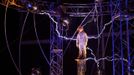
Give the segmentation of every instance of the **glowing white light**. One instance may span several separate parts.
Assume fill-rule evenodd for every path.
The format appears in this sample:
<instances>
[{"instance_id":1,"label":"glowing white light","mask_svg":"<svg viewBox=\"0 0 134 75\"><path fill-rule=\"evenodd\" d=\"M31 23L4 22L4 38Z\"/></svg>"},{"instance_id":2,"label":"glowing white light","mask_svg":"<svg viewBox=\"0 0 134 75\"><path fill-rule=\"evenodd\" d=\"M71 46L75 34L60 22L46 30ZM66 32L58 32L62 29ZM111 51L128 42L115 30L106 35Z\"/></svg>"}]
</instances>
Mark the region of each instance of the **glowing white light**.
<instances>
[{"instance_id":1,"label":"glowing white light","mask_svg":"<svg viewBox=\"0 0 134 75\"><path fill-rule=\"evenodd\" d=\"M66 19L64 20L63 21L63 26L67 26L69 23L70 22Z\"/></svg>"},{"instance_id":2,"label":"glowing white light","mask_svg":"<svg viewBox=\"0 0 134 75\"><path fill-rule=\"evenodd\" d=\"M134 72L134 69L131 71Z\"/></svg>"},{"instance_id":3,"label":"glowing white light","mask_svg":"<svg viewBox=\"0 0 134 75\"><path fill-rule=\"evenodd\" d=\"M42 12L38 13L42 15L46 13L43 13L46 11L42 10L40 11Z\"/></svg>"},{"instance_id":4,"label":"glowing white light","mask_svg":"<svg viewBox=\"0 0 134 75\"><path fill-rule=\"evenodd\" d=\"M100 0L95 0L96 2L100 2Z\"/></svg>"},{"instance_id":5,"label":"glowing white light","mask_svg":"<svg viewBox=\"0 0 134 75\"><path fill-rule=\"evenodd\" d=\"M37 6L33 6L33 10L37 10L38 9Z\"/></svg>"}]
</instances>

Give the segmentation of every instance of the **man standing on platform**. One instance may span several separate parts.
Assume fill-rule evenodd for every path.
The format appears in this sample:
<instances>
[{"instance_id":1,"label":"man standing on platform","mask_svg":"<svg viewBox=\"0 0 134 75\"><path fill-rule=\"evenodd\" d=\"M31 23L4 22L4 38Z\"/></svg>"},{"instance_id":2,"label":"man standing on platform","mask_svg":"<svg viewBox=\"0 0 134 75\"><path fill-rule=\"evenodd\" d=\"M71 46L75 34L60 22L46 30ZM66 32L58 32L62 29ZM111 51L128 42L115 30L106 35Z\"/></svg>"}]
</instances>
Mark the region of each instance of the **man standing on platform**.
<instances>
[{"instance_id":1,"label":"man standing on platform","mask_svg":"<svg viewBox=\"0 0 134 75\"><path fill-rule=\"evenodd\" d=\"M79 26L77 30L78 30L78 32L76 40L76 47L79 48L79 54L77 58L80 59L85 59L86 57L86 53L87 53L86 49L88 41L88 37L82 26Z\"/></svg>"}]
</instances>

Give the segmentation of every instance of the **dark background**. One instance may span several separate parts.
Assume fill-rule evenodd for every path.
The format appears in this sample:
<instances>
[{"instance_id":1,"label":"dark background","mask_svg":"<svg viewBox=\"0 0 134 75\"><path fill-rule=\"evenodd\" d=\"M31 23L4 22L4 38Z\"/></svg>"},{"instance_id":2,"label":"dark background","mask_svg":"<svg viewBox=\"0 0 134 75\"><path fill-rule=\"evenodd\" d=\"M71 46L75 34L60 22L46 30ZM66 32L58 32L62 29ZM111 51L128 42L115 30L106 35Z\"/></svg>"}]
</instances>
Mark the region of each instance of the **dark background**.
<instances>
[{"instance_id":1,"label":"dark background","mask_svg":"<svg viewBox=\"0 0 134 75\"><path fill-rule=\"evenodd\" d=\"M23 75L30 75L31 69L31 68L36 67L41 69L42 75L49 75L49 67L45 59L44 59L39 47L37 43L33 43L28 44L22 44L21 47L21 63L22 71ZM18 12L16 9L12 8L8 8L7 15L7 19L6 23L7 27L7 35L11 52L16 63L18 66L19 56L18 47L21 30L24 20L25 17L27 13L25 12ZM18 73L15 68L13 63L10 57L11 57L8 50L6 45L6 41L4 33L4 24L5 10L5 6L1 5L0 6L0 73L4 75L8 75L9 74L14 75L18 75ZM72 41L69 46L64 56L64 70L63 70L65 75L76 75L77 71L75 70L77 69L75 60L73 60L77 57L78 51L78 50L75 45L75 41ZM50 20L48 17L48 16L36 14L36 26L38 34L40 40L49 40L50 38ZM23 35L23 37L22 41L27 41L36 40L34 29L33 13L29 13L26 23ZM71 18L71 23L70 27L68 31L68 36L72 36L76 29L83 19L84 18ZM87 70L86 74L89 75L89 74L93 75L97 75L97 73L96 64L93 62L95 61L87 61ZM88 47L89 47L94 50L95 55L96 55L98 59L101 55L98 55L97 53L103 54L101 53L104 51L100 48L99 52L97 52L97 47L98 40L92 39L90 41L89 39ZM86 31L88 35L95 35L97 32L96 28L95 23L91 23L85 27L85 31ZM43 50L48 59L51 57L49 57L50 51L50 43L46 42L48 43L41 43ZM110 62L106 61L105 75L113 74L112 73L112 62ZM63 3L65 2L74 3L91 3L95 1L93 0L64 0ZM107 55L111 56L112 55L111 50L111 36L110 39L106 49L106 57ZM108 22L110 19L110 15L106 16L104 16L104 23ZM64 40L64 44L63 49L65 49L68 43L68 41ZM105 32L109 31L110 28L109 25L105 31ZM90 55L90 51L89 50L87 54L92 57L92 55ZM119 23L119 21L115 22L118 23ZM133 41L133 39L131 38L132 40L130 41ZM131 46L133 45L131 42ZM134 21L132 20L131 20L132 22ZM132 52L131 56L133 54ZM101 70L104 72L102 69ZM103 0L105 1L107 0Z\"/></svg>"}]
</instances>

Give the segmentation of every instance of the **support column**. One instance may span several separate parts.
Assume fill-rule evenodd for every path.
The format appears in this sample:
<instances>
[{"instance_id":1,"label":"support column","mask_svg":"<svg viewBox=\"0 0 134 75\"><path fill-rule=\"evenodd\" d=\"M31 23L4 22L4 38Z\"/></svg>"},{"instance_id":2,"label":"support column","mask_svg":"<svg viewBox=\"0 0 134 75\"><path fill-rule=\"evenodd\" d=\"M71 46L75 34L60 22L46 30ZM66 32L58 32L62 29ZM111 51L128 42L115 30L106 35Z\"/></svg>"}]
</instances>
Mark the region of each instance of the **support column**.
<instances>
[{"instance_id":1,"label":"support column","mask_svg":"<svg viewBox=\"0 0 134 75\"><path fill-rule=\"evenodd\" d=\"M130 56L130 42L129 38L130 40L129 31L128 20L128 16L126 19L126 27L127 37L126 35L127 41L127 51L128 55L127 53L128 61L128 75L130 75L130 67L131 63Z\"/></svg>"},{"instance_id":2,"label":"support column","mask_svg":"<svg viewBox=\"0 0 134 75\"><path fill-rule=\"evenodd\" d=\"M114 39L115 41L114 32L114 25L112 21L112 59L114 60L115 58L114 53L115 55L115 44ZM111 17L111 18L113 22L113 11L112 0L110 0L110 5ZM115 75L115 61L113 61L112 62L112 71L113 69L112 73L114 73L111 75Z\"/></svg>"},{"instance_id":3,"label":"support column","mask_svg":"<svg viewBox=\"0 0 134 75\"><path fill-rule=\"evenodd\" d=\"M86 59L75 59L75 60L77 63L77 75L85 75L86 69Z\"/></svg>"},{"instance_id":4,"label":"support column","mask_svg":"<svg viewBox=\"0 0 134 75\"><path fill-rule=\"evenodd\" d=\"M50 75L63 75L63 39L61 39L55 31L56 27L58 27L58 29L63 27L59 24L60 18L60 15L56 15L51 17L55 18L54 19L58 24L55 24L51 19L50 22ZM50 11L53 10L54 6L54 5L52 2L50 5ZM60 29L59 32L60 33L62 34L62 32Z\"/></svg>"}]
</instances>

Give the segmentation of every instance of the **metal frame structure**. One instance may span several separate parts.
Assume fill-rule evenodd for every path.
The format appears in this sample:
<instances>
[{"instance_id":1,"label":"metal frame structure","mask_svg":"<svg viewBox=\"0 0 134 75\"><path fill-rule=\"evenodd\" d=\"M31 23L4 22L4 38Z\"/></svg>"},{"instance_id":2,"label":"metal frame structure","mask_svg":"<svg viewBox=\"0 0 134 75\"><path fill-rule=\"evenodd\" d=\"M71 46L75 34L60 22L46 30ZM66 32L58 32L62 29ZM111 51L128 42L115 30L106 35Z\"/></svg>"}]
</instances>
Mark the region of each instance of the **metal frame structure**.
<instances>
[{"instance_id":1,"label":"metal frame structure","mask_svg":"<svg viewBox=\"0 0 134 75\"><path fill-rule=\"evenodd\" d=\"M95 16L110 16L112 21L113 21L111 24L111 32L107 33L108 32L104 32L101 36L101 38L98 38L98 46L100 48L96 49L97 51L97 56L96 54L97 59L99 63L99 69L104 72L106 70L105 61L103 60L107 60L112 61L112 74L110 75L133 75L134 73L134 65L133 67L134 59L134 48L132 45L133 41L132 43L131 39L134 39L133 34L134 36L133 26L134 28L133 24L131 24L134 17L134 14L130 15L127 11L127 13L125 11L128 7L129 3L128 0L125 0L125 10L124 9L123 11L124 7L122 7L122 1L118 0L114 2L111 0L110 1L109 3L100 3L98 4L102 6L101 7L97 6L99 12ZM63 75L63 39L57 36L57 34L55 30L55 24L52 22L54 21L50 21L50 60L50 75ZM71 17L79 17L77 18L85 17L91 10L95 5L97 3L89 4L72 4L64 3L65 9L66 9L66 13L65 14L69 15ZM108 42L109 43L111 43L111 47L110 51L112 56L111 57L113 58L101 59L100 58L100 57L104 57L102 58L108 57L104 55L106 55L107 47L105 50L104 47L108 43L103 39L111 37L110 38L112 39L106 39L112 41ZM36 14L40 14L41 11L39 10L44 10L47 12L52 13L48 11L54 10L53 9L54 7L54 3L40 2L43 7L46 3L48 6L46 7L49 7L49 10L43 9L37 10ZM59 15L57 16L53 16L53 18L55 18L57 22L61 22L60 21L61 16ZM99 28L98 34L104 26L101 22ZM114 20L113 16L118 16L116 15L120 15L119 18L115 19ZM94 16L94 12L95 11L92 11L90 16ZM58 24L59 29L62 29L62 25ZM129 8L133 13L133 11L134 11L132 6L132 8ZM61 30L58 31L62 34L63 34L63 31ZM27 44L27 42L23 41L22 44ZM103 74L99 73L99 75L106 75L105 73ZM101 49L102 53L100 54L99 52ZM102 60L103 61L101 64L99 61ZM116 8L116 11L112 10ZM34 43L30 43L28 44L32 44ZM100 40L102 40L103 41L99 41ZM49 5L50 3L50 7ZM101 46L100 44L101 42ZM20 9L19 10L20 12ZM118 55L115 55L116 54ZM104 68L101 68L102 67Z\"/></svg>"},{"instance_id":2,"label":"metal frame structure","mask_svg":"<svg viewBox=\"0 0 134 75\"><path fill-rule=\"evenodd\" d=\"M114 21L112 24L112 58L115 59L118 57L115 57L115 54L118 54L120 59L117 61L113 61L113 75L132 75L130 72L130 66L131 62L130 57L131 59L130 55L130 51L133 51L131 50L130 49L130 33L131 35L130 31L132 31L128 28L128 24L130 27L129 22L129 14L127 14L124 21L122 21L123 16L122 18L122 16L119 17L119 21L117 25L116 25ZM120 5L118 7L119 9L118 10L120 15L124 15L125 16L122 12L123 12L121 4L121 1L120 1L116 4ZM111 7L111 17L114 16L113 9L112 4ZM119 32L119 35L117 36L115 36L115 32ZM123 35L123 29L126 33L126 34ZM124 61L124 58L128 59L126 60L128 61ZM126 7L127 9L127 4ZM125 29L122 28L124 27Z\"/></svg>"},{"instance_id":3,"label":"metal frame structure","mask_svg":"<svg viewBox=\"0 0 134 75\"><path fill-rule=\"evenodd\" d=\"M108 2L104 2L104 3L98 3L85 4L73 4L65 3L64 5L66 8L66 14L67 14L71 17L86 17L87 16L89 12L91 12L91 14L90 16L94 16L94 11L90 11L92 10L92 8L94 8L96 4L97 4L97 8L101 8L98 6L101 4L103 6L101 7L103 9L103 13L102 11L97 14L100 15L108 15L110 12L109 7L108 9L109 5ZM99 11L100 11L100 10L99 9Z\"/></svg>"},{"instance_id":4,"label":"metal frame structure","mask_svg":"<svg viewBox=\"0 0 134 75\"><path fill-rule=\"evenodd\" d=\"M50 27L51 30L50 33L51 34L50 37L50 75L63 75L63 43L62 39L61 39L57 36L56 36L54 23L51 21L50 24L51 29ZM59 18L60 17L57 17L57 21ZM62 34L62 31L61 32Z\"/></svg>"},{"instance_id":5,"label":"metal frame structure","mask_svg":"<svg viewBox=\"0 0 134 75\"><path fill-rule=\"evenodd\" d=\"M63 40L58 37L55 32L55 27L56 27L53 22L54 21L50 21L50 75L63 75ZM60 15L59 15L55 16L55 17L58 23L59 21L60 23ZM53 10L54 6L52 3L50 6L50 11ZM62 29L62 25L58 24L59 27L58 30L59 28ZM62 31L59 32L62 33Z\"/></svg>"},{"instance_id":6,"label":"metal frame structure","mask_svg":"<svg viewBox=\"0 0 134 75\"><path fill-rule=\"evenodd\" d=\"M101 4L102 7L101 8L99 11L103 11L103 12L98 13L97 15L100 16L110 15L111 13L111 20L114 20L113 16L116 16L118 13L120 16L120 17L116 19L112 23L112 32L108 33L106 32L103 34L102 34L101 38L97 38L104 41L99 41L97 42L101 43L101 47L99 44L99 50L104 50L104 46L108 43L103 39L111 37L113 39L110 39L112 42L111 50L112 54L112 59L111 59L113 63L113 67L112 71L113 71L112 75L130 75L134 74L132 72L133 69L129 66L132 66L132 62L134 59L130 55L131 53L129 52L133 52L133 47L130 47L132 42L130 42L130 37L131 37L133 36L130 36L134 34L132 29L131 28L132 26L130 21L133 19L133 15L132 15L128 13L126 15L125 8L123 11L122 3L123 5L122 1L116 1L115 4L111 1L111 3L109 3ZM93 8L95 4L65 4L66 8L66 13L71 17L85 17L91 10L91 8ZM98 50L96 57L98 57L98 61L99 59L99 57L105 57L105 51L108 51L105 49L100 55ZM105 70L105 62L101 63L98 64L101 66L103 66L103 70L104 72ZM102 26L104 25L100 24L100 30L104 27ZM93 16L94 11L92 11L90 16ZM99 75L104 75L105 73L103 72L103 74L99 73ZM128 9L127 5L129 4L127 3L126 4L126 8ZM107 8L107 11L104 11L104 9L105 8ZM132 8L129 8L129 10L133 11ZM117 4L119 6L114 6ZM116 11L113 10L116 8ZM124 60L125 58L126 60L126 61ZM87 12L84 11L86 10ZM117 54L118 56L115 55ZM127 2L127 0L125 1ZM101 48L103 49L100 49ZM128 51L125 51L126 50Z\"/></svg>"}]
</instances>

